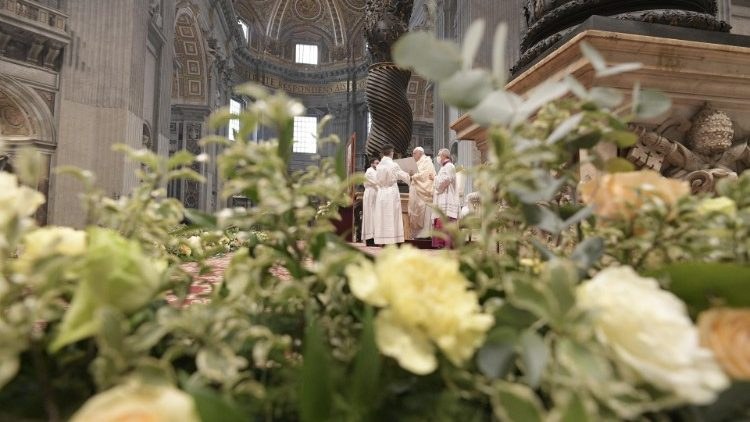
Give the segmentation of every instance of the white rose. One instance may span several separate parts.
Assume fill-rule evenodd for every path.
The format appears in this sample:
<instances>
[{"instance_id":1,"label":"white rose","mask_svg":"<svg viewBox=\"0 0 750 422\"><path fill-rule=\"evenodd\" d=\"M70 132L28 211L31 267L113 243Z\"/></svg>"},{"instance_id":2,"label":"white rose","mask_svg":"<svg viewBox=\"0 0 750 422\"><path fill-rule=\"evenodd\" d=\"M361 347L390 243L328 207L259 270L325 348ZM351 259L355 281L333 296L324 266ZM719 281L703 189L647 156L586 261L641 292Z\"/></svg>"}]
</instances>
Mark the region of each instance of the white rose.
<instances>
[{"instance_id":1,"label":"white rose","mask_svg":"<svg viewBox=\"0 0 750 422\"><path fill-rule=\"evenodd\" d=\"M72 418L70 422L136 421L165 422L201 422L192 397L178 389L166 386L148 386L134 383L118 386L98 394L87 401L84 405Z\"/></svg>"},{"instance_id":2,"label":"white rose","mask_svg":"<svg viewBox=\"0 0 750 422\"><path fill-rule=\"evenodd\" d=\"M656 280L640 277L631 267L614 267L603 270L591 280L578 287L577 294L579 306L590 313L598 340L612 349L617 359L634 370L646 381L663 390L673 392L677 398L693 404L708 404L715 400L717 393L728 386L729 381L720 368L712 352L700 345L698 331L688 316L685 305L673 294L660 288Z\"/></svg>"},{"instance_id":3,"label":"white rose","mask_svg":"<svg viewBox=\"0 0 750 422\"><path fill-rule=\"evenodd\" d=\"M41 205L45 202L44 196L40 193L30 188L23 186L19 186L16 175L4 172L0 172L0 225L4 225L14 217L30 217L37 209Z\"/></svg>"}]
</instances>

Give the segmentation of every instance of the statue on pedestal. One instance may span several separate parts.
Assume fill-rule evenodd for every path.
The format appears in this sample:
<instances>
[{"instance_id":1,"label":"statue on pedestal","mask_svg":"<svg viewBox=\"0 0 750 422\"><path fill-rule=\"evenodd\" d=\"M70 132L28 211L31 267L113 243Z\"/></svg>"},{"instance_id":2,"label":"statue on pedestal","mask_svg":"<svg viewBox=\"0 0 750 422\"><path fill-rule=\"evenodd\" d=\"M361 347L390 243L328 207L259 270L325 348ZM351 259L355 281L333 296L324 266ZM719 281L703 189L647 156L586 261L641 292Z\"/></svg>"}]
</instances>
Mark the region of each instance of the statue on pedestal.
<instances>
[{"instance_id":1,"label":"statue on pedestal","mask_svg":"<svg viewBox=\"0 0 750 422\"><path fill-rule=\"evenodd\" d=\"M637 125L630 126L639 136L638 142L627 154L627 159L640 168L648 168L659 172L668 177L683 179L689 182L693 193L710 192L714 191L717 182L724 178L733 178L750 167L750 147L747 140L735 141L733 124L728 114L705 105L689 122L682 119L669 119L653 131Z\"/></svg>"}]
</instances>

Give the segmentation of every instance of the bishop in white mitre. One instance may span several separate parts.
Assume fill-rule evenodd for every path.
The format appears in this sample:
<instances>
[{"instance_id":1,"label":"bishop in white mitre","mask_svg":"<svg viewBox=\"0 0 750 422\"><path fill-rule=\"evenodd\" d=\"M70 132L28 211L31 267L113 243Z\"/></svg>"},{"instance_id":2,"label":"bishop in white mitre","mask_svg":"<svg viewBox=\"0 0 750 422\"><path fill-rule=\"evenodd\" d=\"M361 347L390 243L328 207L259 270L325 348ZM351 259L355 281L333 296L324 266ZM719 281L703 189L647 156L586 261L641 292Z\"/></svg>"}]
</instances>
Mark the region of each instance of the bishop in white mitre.
<instances>
[{"instance_id":1,"label":"bishop in white mitre","mask_svg":"<svg viewBox=\"0 0 750 422\"><path fill-rule=\"evenodd\" d=\"M362 203L362 239L368 246L374 246L375 226L375 208L377 197L376 169L379 163L379 159L374 159L365 173L365 180L364 184L365 188Z\"/></svg>"},{"instance_id":2,"label":"bishop in white mitre","mask_svg":"<svg viewBox=\"0 0 750 422\"><path fill-rule=\"evenodd\" d=\"M433 199L433 180L436 175L435 167L431 159L425 155L423 147L416 147L412 154L417 166L417 172L411 175L411 182L409 192L408 214L409 214L411 232L414 238L429 238L432 225L432 217L431 206Z\"/></svg>"},{"instance_id":3,"label":"bishop in white mitre","mask_svg":"<svg viewBox=\"0 0 750 422\"><path fill-rule=\"evenodd\" d=\"M383 156L376 170L376 182L378 189L374 215L375 233L374 239L376 244L381 245L404 243L404 232L400 194L397 183L400 180L408 183L410 179L409 175L398 166L393 160L393 146L386 146L383 150Z\"/></svg>"}]
</instances>

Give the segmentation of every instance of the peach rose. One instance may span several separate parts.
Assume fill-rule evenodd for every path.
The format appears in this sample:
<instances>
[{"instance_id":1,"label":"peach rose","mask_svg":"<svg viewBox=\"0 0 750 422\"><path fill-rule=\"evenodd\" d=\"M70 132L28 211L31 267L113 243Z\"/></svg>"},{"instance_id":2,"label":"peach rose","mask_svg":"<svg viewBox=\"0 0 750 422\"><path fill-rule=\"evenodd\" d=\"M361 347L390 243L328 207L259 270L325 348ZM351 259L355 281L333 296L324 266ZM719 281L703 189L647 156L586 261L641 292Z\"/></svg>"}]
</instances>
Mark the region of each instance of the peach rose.
<instances>
[{"instance_id":1,"label":"peach rose","mask_svg":"<svg viewBox=\"0 0 750 422\"><path fill-rule=\"evenodd\" d=\"M622 219L629 220L634 218L640 208L649 201L660 200L670 207L675 205L681 197L688 195L690 191L688 184L684 181L665 178L655 171L647 170L643 171L607 174L588 182L582 183L580 189L583 200L586 204L594 206L596 215L602 219L611 220Z\"/></svg>"},{"instance_id":2,"label":"peach rose","mask_svg":"<svg viewBox=\"0 0 750 422\"><path fill-rule=\"evenodd\" d=\"M720 365L730 377L740 380L750 380L750 309L715 308L701 313L698 319L698 326L702 343L713 351Z\"/></svg>"}]
</instances>

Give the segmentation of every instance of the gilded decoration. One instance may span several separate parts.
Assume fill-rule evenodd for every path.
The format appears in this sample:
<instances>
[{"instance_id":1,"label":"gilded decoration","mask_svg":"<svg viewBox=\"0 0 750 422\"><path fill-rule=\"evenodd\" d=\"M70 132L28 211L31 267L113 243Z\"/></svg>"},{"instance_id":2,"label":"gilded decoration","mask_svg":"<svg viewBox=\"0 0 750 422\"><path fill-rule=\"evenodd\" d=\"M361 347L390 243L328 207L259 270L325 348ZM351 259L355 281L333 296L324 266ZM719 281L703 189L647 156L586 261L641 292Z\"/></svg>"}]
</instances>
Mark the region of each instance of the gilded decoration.
<instances>
[{"instance_id":1,"label":"gilded decoration","mask_svg":"<svg viewBox=\"0 0 750 422\"><path fill-rule=\"evenodd\" d=\"M180 14L177 19L174 44L178 67L172 89L172 95L179 103L194 104L205 104L207 100L207 82L205 68L206 57L203 44L203 40L195 20L188 12Z\"/></svg>"},{"instance_id":2,"label":"gilded decoration","mask_svg":"<svg viewBox=\"0 0 750 422\"><path fill-rule=\"evenodd\" d=\"M750 148L746 139L735 140L734 128L730 117L724 112L706 105L691 119L670 118L653 130L637 125L631 125L639 136L638 143L627 154L627 158L638 167L651 169L660 172L665 176L682 179L689 182L693 193L712 192L718 181L724 178L734 178L750 167Z\"/></svg>"}]
</instances>

